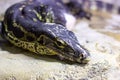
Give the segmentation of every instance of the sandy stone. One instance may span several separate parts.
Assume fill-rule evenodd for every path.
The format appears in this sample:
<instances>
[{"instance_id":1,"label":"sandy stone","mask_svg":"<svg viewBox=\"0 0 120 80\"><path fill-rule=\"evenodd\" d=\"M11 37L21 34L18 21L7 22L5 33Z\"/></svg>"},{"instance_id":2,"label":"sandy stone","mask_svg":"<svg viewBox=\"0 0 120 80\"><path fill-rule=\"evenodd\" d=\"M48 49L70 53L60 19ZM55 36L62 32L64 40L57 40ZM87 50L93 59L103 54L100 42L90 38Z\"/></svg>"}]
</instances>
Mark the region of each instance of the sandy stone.
<instances>
[{"instance_id":1,"label":"sandy stone","mask_svg":"<svg viewBox=\"0 0 120 80\"><path fill-rule=\"evenodd\" d=\"M118 69L114 71L117 71L118 73L119 66L117 58L119 56L116 54L120 53L120 49L119 48L120 42L117 41L110 37L99 33L89 28L85 22L80 22L77 26L76 24L75 32L81 44L88 49L91 54L91 59L89 63L85 65L75 63L73 64L69 64L55 59L51 57L46 57L38 55L35 54L16 47L2 40L1 39L0 46L0 80L5 80L3 79L12 80L79 80L97 80L109 80L107 79L111 80L110 78L108 75L114 74L115 72L113 73L114 69ZM110 77L112 78L114 78L114 76Z\"/></svg>"},{"instance_id":2,"label":"sandy stone","mask_svg":"<svg viewBox=\"0 0 120 80\"><path fill-rule=\"evenodd\" d=\"M113 38L109 36L96 31L92 28L90 28L88 22L82 21L80 21L74 28L73 32L74 31L81 45L83 45L89 51L91 55L90 57L91 59L89 63L84 65L75 63L71 64L61 61L50 56L42 56L16 47L4 40L0 38L0 80L115 80L120 80L120 76L119 78L120 72L120 42ZM10 3L7 5L13 4L14 1L12 0L7 0L8 2L5 4ZM0 3L1 4L3 5L6 2L3 0L1 0ZM0 12L4 14L4 9L3 12ZM6 6L5 9L7 8Z\"/></svg>"}]
</instances>

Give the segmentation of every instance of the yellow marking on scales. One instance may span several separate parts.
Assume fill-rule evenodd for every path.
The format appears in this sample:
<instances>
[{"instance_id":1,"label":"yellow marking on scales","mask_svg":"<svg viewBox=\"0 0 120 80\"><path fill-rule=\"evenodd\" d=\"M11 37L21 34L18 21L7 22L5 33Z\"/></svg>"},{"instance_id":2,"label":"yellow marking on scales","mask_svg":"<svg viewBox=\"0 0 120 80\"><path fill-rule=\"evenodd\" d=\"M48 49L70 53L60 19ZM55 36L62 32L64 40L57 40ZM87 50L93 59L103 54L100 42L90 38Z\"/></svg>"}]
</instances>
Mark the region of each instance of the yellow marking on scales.
<instances>
[{"instance_id":1,"label":"yellow marking on scales","mask_svg":"<svg viewBox=\"0 0 120 80\"><path fill-rule=\"evenodd\" d=\"M15 22L14 21L13 26L18 28L25 33L28 33L23 27L19 25Z\"/></svg>"},{"instance_id":2,"label":"yellow marking on scales","mask_svg":"<svg viewBox=\"0 0 120 80\"><path fill-rule=\"evenodd\" d=\"M43 55L56 55L58 53L44 46L40 46L42 45L37 44L36 51Z\"/></svg>"},{"instance_id":3,"label":"yellow marking on scales","mask_svg":"<svg viewBox=\"0 0 120 80\"><path fill-rule=\"evenodd\" d=\"M20 47L24 49L26 49L30 51L44 55L44 54L47 55L55 55L58 53L56 52L55 51L50 49L45 46L41 45L36 41L32 42L28 42L17 38L14 36L13 32L8 30L7 27L6 23L5 25L4 23L6 32L8 32L6 37L10 42L16 46ZM25 36L29 35L35 37L36 39L35 35L29 32L28 32L21 26L16 23L14 19L13 22L13 26L21 29L21 31L22 31L27 34Z\"/></svg>"},{"instance_id":4,"label":"yellow marking on scales","mask_svg":"<svg viewBox=\"0 0 120 80\"><path fill-rule=\"evenodd\" d=\"M48 38L44 35L40 35L37 39L38 42L42 40L43 38L43 41L42 45L45 45L45 39L44 41L45 37L46 39Z\"/></svg>"},{"instance_id":5,"label":"yellow marking on scales","mask_svg":"<svg viewBox=\"0 0 120 80\"><path fill-rule=\"evenodd\" d=\"M6 38L12 43L17 46L28 50L34 52L36 52L35 45L35 43L25 42L27 41L22 41L17 38L13 36L9 33L8 33Z\"/></svg>"},{"instance_id":6,"label":"yellow marking on scales","mask_svg":"<svg viewBox=\"0 0 120 80\"><path fill-rule=\"evenodd\" d=\"M8 32L8 27L5 23L4 21L4 23L5 31Z\"/></svg>"},{"instance_id":7,"label":"yellow marking on scales","mask_svg":"<svg viewBox=\"0 0 120 80\"><path fill-rule=\"evenodd\" d=\"M50 9L51 11L48 12L46 18L46 22L50 23L54 23L53 15L55 15L53 13L51 7Z\"/></svg>"},{"instance_id":8,"label":"yellow marking on scales","mask_svg":"<svg viewBox=\"0 0 120 80\"><path fill-rule=\"evenodd\" d=\"M54 21L50 15L45 18L47 24L48 23L54 23Z\"/></svg>"},{"instance_id":9,"label":"yellow marking on scales","mask_svg":"<svg viewBox=\"0 0 120 80\"><path fill-rule=\"evenodd\" d=\"M17 39L19 38L14 37L9 33L7 33L7 37L6 37L9 41L15 45L24 49L26 49L30 51L34 52L38 54L45 55L55 55L58 53L50 49L45 46L40 45L38 42L28 42Z\"/></svg>"},{"instance_id":10,"label":"yellow marking on scales","mask_svg":"<svg viewBox=\"0 0 120 80\"><path fill-rule=\"evenodd\" d=\"M32 19L34 20L32 21L37 22L37 19L35 18Z\"/></svg>"},{"instance_id":11,"label":"yellow marking on scales","mask_svg":"<svg viewBox=\"0 0 120 80\"><path fill-rule=\"evenodd\" d=\"M50 23L50 19L46 18L46 23Z\"/></svg>"},{"instance_id":12,"label":"yellow marking on scales","mask_svg":"<svg viewBox=\"0 0 120 80\"><path fill-rule=\"evenodd\" d=\"M41 21L42 20L42 16L40 14L39 15L37 11L33 10L33 11L39 19Z\"/></svg>"},{"instance_id":13,"label":"yellow marking on scales","mask_svg":"<svg viewBox=\"0 0 120 80\"><path fill-rule=\"evenodd\" d=\"M15 22L13 22L13 26L18 28L23 32L25 33L23 34L33 37L35 40L36 38L35 34L32 33L27 31L21 26L19 25Z\"/></svg>"},{"instance_id":14,"label":"yellow marking on scales","mask_svg":"<svg viewBox=\"0 0 120 80\"><path fill-rule=\"evenodd\" d=\"M18 28L25 33L29 33L24 29L23 28L23 27L19 25L15 22L13 22L13 26Z\"/></svg>"}]
</instances>

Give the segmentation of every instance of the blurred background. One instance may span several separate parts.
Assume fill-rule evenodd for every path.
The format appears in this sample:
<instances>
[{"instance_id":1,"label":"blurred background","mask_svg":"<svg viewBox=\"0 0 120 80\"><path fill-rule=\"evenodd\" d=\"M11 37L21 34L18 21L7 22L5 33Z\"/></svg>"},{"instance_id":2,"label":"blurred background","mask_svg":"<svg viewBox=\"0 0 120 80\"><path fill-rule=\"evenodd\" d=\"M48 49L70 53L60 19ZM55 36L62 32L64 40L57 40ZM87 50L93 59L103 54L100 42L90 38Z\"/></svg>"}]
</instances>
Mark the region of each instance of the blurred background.
<instances>
[{"instance_id":1,"label":"blurred background","mask_svg":"<svg viewBox=\"0 0 120 80\"><path fill-rule=\"evenodd\" d=\"M113 37L117 40L120 41L120 0L79 0L83 6L84 9L92 13L92 18L89 22L88 20L89 26L90 28L91 26L91 28L96 30L97 31L107 35Z\"/></svg>"}]
</instances>

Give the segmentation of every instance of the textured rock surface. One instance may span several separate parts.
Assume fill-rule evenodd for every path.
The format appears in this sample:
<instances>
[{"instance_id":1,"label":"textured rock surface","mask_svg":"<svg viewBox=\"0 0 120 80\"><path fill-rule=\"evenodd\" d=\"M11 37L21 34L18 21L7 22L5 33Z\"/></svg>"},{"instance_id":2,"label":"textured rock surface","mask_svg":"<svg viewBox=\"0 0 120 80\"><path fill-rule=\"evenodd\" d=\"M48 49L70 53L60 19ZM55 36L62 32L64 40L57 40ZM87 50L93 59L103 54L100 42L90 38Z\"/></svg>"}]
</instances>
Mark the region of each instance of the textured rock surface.
<instances>
[{"instance_id":1,"label":"textured rock surface","mask_svg":"<svg viewBox=\"0 0 120 80\"><path fill-rule=\"evenodd\" d=\"M16 47L1 39L0 42L0 80L120 80L120 76L119 78L120 72L120 42L113 38L107 35L101 33L89 27L88 23L83 21L82 21L78 23L73 31L76 33L76 37L77 36L79 41L84 47L88 49L91 54L91 59L89 63L85 65L74 63L75 64L70 64L57 60L52 57L36 55L37 54L32 53ZM1 3L2 0L0 2ZM8 1L10 0L6 0Z\"/></svg>"},{"instance_id":2,"label":"textured rock surface","mask_svg":"<svg viewBox=\"0 0 120 80\"><path fill-rule=\"evenodd\" d=\"M45 57L38 55L34 55L34 53L31 53L22 49L17 48L12 45L1 40L0 45L0 80L4 79L11 80L11 79L16 80L14 79L21 80L25 79L28 80L28 79L35 80L76 80L80 79L81 80L90 80L88 79L97 80L108 80L106 79L112 80L118 75L120 74L119 70L120 62L120 57L119 52L120 54L120 49L119 47L120 43L113 39L105 35L103 35L87 27L86 23L82 22L78 24L76 28L77 28L75 32L79 39L81 44L87 48L90 51L91 55L91 60L88 64L84 65L78 64L70 64L62 62L58 60L54 59L50 57ZM120 79L118 76L118 80Z\"/></svg>"}]
</instances>

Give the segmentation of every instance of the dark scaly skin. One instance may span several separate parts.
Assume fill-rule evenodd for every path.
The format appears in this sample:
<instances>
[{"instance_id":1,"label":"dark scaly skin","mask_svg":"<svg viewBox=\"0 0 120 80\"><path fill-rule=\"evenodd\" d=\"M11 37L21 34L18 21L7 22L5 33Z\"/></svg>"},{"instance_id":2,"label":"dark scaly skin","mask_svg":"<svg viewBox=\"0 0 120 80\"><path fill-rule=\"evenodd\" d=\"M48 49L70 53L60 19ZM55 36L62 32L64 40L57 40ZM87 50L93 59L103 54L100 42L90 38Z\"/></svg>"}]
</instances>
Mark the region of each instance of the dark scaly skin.
<instances>
[{"instance_id":1,"label":"dark scaly skin","mask_svg":"<svg viewBox=\"0 0 120 80\"><path fill-rule=\"evenodd\" d=\"M89 52L80 45L76 37L73 32L70 31L65 27L66 21L64 17L63 13L68 11L62 6L62 3L57 0L59 3L56 4L56 1L52 0L51 1L47 0L34 0L32 1L28 0L26 1L25 1L18 3L15 4L8 9L5 14L2 26L2 36L16 46L20 47L33 52L44 55L56 55L60 57L60 59L66 59L75 62L82 63L86 63L89 61L88 58L90 56Z\"/></svg>"}]
</instances>

